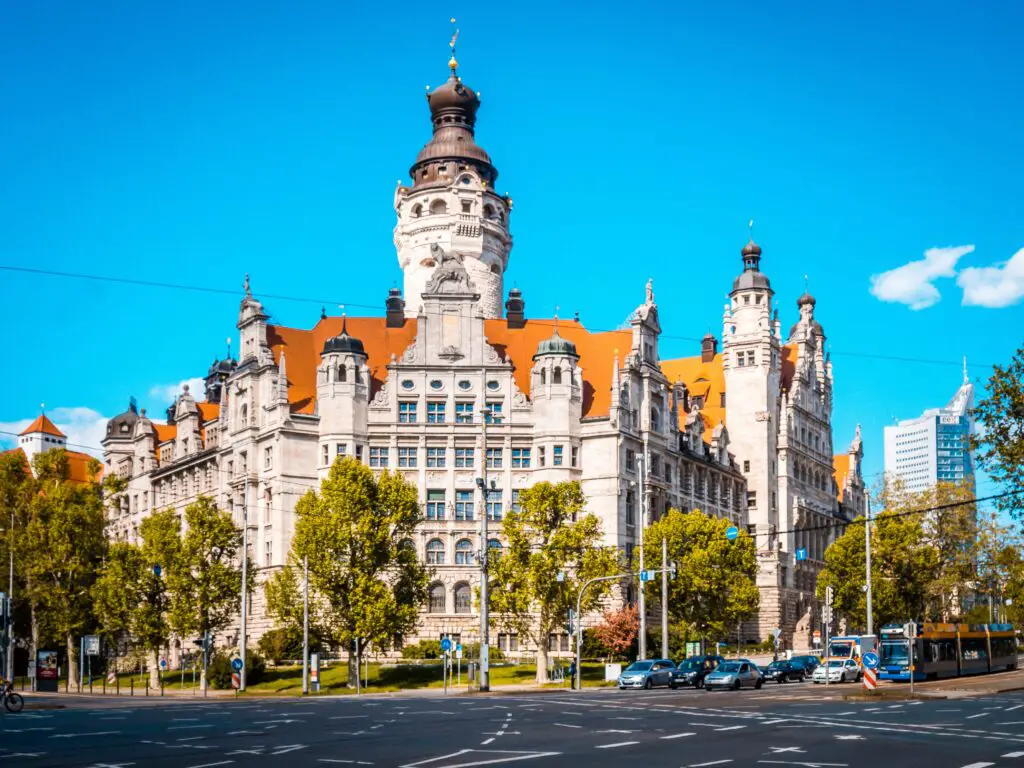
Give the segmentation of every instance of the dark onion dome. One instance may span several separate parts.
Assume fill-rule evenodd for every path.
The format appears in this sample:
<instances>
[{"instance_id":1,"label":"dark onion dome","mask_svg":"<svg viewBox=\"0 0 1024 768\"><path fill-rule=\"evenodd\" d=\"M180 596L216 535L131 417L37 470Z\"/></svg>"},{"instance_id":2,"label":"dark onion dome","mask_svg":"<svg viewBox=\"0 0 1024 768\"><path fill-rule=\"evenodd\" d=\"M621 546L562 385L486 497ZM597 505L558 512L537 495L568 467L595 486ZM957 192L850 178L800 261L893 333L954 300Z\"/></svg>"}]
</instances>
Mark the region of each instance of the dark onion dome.
<instances>
[{"instance_id":1,"label":"dark onion dome","mask_svg":"<svg viewBox=\"0 0 1024 768\"><path fill-rule=\"evenodd\" d=\"M215 358L208 371L208 377L218 373L229 374L234 371L238 364L237 361L229 357L223 360L219 360Z\"/></svg>"},{"instance_id":2,"label":"dark onion dome","mask_svg":"<svg viewBox=\"0 0 1024 768\"><path fill-rule=\"evenodd\" d=\"M805 293L798 298L797 302L797 306L802 307L805 305L816 306L816 300L809 292L805 291Z\"/></svg>"},{"instance_id":3,"label":"dark onion dome","mask_svg":"<svg viewBox=\"0 0 1024 768\"><path fill-rule=\"evenodd\" d=\"M134 427L139 418L134 400L126 411L110 419L107 424L107 436L119 436L132 437L134 434Z\"/></svg>"},{"instance_id":4,"label":"dark onion dome","mask_svg":"<svg viewBox=\"0 0 1024 768\"><path fill-rule=\"evenodd\" d=\"M770 290L770 284L767 276L760 272L759 265L762 249L752 239L741 249L744 271L734 280L733 291L749 289L765 289Z\"/></svg>"},{"instance_id":5,"label":"dark onion dome","mask_svg":"<svg viewBox=\"0 0 1024 768\"><path fill-rule=\"evenodd\" d=\"M365 349L362 341L349 335L347 331L347 321L343 316L343 323L341 332L336 336L329 338L325 341L322 353L324 355L333 353L357 355L367 357Z\"/></svg>"},{"instance_id":6,"label":"dark onion dome","mask_svg":"<svg viewBox=\"0 0 1024 768\"><path fill-rule=\"evenodd\" d=\"M538 345L537 350L533 358L535 360L540 357L550 355L564 356L571 357L578 359L579 357L575 344L571 341L560 336L556 328L554 334L549 338L541 341Z\"/></svg>"},{"instance_id":7,"label":"dark onion dome","mask_svg":"<svg viewBox=\"0 0 1024 768\"><path fill-rule=\"evenodd\" d=\"M410 171L414 187L442 182L446 185L453 183L456 175L453 169L446 168L447 160L473 167L486 183L493 186L498 174L487 152L475 143L474 130L480 99L472 89L464 85L453 69L452 73L447 82L427 94L433 128L433 136L419 153ZM446 170L446 178L438 178L441 170Z\"/></svg>"}]
</instances>

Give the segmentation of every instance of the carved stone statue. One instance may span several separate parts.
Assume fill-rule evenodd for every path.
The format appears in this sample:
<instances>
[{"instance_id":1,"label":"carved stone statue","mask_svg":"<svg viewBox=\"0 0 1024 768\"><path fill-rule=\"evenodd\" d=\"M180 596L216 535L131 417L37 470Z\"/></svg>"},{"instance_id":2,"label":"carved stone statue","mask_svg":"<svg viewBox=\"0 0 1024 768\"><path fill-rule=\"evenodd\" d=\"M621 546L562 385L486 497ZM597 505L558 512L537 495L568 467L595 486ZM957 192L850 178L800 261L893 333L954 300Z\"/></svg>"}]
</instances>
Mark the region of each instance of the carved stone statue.
<instances>
[{"instance_id":1,"label":"carved stone statue","mask_svg":"<svg viewBox=\"0 0 1024 768\"><path fill-rule=\"evenodd\" d=\"M463 263L463 259L460 255L448 252L439 245L435 243L430 246L432 255L436 264L434 271L426 287L425 293L472 294L476 293L475 288Z\"/></svg>"}]
</instances>

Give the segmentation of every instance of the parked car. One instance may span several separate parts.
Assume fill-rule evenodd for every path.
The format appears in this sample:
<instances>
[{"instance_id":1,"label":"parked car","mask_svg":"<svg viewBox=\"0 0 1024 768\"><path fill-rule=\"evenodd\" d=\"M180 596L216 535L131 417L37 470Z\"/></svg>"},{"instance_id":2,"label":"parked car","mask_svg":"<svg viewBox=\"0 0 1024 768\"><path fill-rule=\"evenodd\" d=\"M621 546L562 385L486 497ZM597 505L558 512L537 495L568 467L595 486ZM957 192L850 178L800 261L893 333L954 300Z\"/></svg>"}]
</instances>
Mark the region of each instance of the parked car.
<instances>
[{"instance_id":1,"label":"parked car","mask_svg":"<svg viewBox=\"0 0 1024 768\"><path fill-rule=\"evenodd\" d=\"M830 659L827 665L821 665L814 671L812 679L815 684L826 683L826 673L828 683L855 682L860 681L862 673L859 665L854 659Z\"/></svg>"},{"instance_id":2,"label":"parked car","mask_svg":"<svg viewBox=\"0 0 1024 768\"><path fill-rule=\"evenodd\" d=\"M724 659L720 656L696 656L686 659L679 663L673 673L673 678L670 685L673 689L683 686L692 686L696 688L702 688L707 675L711 673Z\"/></svg>"},{"instance_id":3,"label":"parked car","mask_svg":"<svg viewBox=\"0 0 1024 768\"><path fill-rule=\"evenodd\" d=\"M745 687L761 688L763 684L763 677L757 667L749 662L740 660L738 661L726 661L718 665L716 669L705 677L704 684L704 690L710 691L716 688L726 688L736 690Z\"/></svg>"},{"instance_id":4,"label":"parked car","mask_svg":"<svg viewBox=\"0 0 1024 768\"><path fill-rule=\"evenodd\" d=\"M806 678L808 673L805 667L799 662L792 660L781 660L770 663L762 672L765 680L768 681L773 680L779 684L791 681L796 681L803 682Z\"/></svg>"},{"instance_id":5,"label":"parked car","mask_svg":"<svg viewBox=\"0 0 1024 768\"><path fill-rule=\"evenodd\" d=\"M635 688L649 689L661 685L666 686L671 685L676 664L671 659L654 659L634 662L621 673L618 679L618 689Z\"/></svg>"},{"instance_id":6,"label":"parked car","mask_svg":"<svg viewBox=\"0 0 1024 768\"><path fill-rule=\"evenodd\" d=\"M807 671L807 675L811 675L815 669L821 665L821 658L815 655L802 655L800 656L793 656L790 661L801 663Z\"/></svg>"}]
</instances>

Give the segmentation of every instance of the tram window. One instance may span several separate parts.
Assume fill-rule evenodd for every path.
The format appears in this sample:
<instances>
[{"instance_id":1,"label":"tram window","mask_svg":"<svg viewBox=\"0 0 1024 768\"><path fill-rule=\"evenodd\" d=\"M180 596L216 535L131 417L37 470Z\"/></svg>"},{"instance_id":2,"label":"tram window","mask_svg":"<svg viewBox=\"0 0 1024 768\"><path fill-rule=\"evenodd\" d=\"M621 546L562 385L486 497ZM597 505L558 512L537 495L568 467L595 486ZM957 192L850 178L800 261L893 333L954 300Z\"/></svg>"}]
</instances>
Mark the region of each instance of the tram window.
<instances>
[{"instance_id":1,"label":"tram window","mask_svg":"<svg viewBox=\"0 0 1024 768\"><path fill-rule=\"evenodd\" d=\"M998 657L1009 656L1015 656L1016 652L1013 641L1008 638L991 638L992 655Z\"/></svg>"},{"instance_id":2,"label":"tram window","mask_svg":"<svg viewBox=\"0 0 1024 768\"><path fill-rule=\"evenodd\" d=\"M926 641L926 647L925 654L926 658L934 662L951 661L956 661L956 649L954 640L943 639Z\"/></svg>"},{"instance_id":3,"label":"tram window","mask_svg":"<svg viewBox=\"0 0 1024 768\"><path fill-rule=\"evenodd\" d=\"M961 639L962 656L965 661L969 661L986 660L988 655L985 640L980 638Z\"/></svg>"}]
</instances>

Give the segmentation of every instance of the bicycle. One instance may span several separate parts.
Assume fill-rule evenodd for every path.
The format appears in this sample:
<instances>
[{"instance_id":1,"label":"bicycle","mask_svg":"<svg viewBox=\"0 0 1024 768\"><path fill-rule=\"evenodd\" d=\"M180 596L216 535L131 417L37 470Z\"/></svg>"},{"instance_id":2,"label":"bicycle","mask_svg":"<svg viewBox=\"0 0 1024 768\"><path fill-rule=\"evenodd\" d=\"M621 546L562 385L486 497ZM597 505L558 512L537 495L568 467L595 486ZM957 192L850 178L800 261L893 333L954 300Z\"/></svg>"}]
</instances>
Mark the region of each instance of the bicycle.
<instances>
[{"instance_id":1,"label":"bicycle","mask_svg":"<svg viewBox=\"0 0 1024 768\"><path fill-rule=\"evenodd\" d=\"M15 713L21 712L24 706L24 700L23 696L15 692L11 681L2 681L0 684L0 697L2 697L4 707L10 712Z\"/></svg>"}]
</instances>

